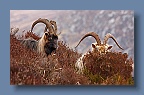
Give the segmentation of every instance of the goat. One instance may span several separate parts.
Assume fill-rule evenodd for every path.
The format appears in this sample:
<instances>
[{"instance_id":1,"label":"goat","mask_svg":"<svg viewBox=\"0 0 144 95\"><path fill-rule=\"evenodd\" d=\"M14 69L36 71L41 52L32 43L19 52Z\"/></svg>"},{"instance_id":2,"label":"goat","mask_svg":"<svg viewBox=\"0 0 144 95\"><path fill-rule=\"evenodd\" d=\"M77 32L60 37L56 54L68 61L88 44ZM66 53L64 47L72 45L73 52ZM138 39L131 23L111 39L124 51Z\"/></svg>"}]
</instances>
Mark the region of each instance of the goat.
<instances>
[{"instance_id":1,"label":"goat","mask_svg":"<svg viewBox=\"0 0 144 95\"><path fill-rule=\"evenodd\" d=\"M109 33L105 35L105 37L103 41L103 43L101 43L101 41L98 35L99 34L97 34L94 32L90 32L86 34L81 38L81 39L78 44L75 48L80 44L83 39L89 36L91 36L95 38L96 42L97 43L92 43L92 53L95 53L97 51L101 54L99 55L106 54L108 51L109 53L109 51L112 47L113 46L109 46L107 43L108 39L111 38L112 38L119 48L123 50L123 49L118 43L113 35ZM79 73L82 73L84 69L84 65L82 60L83 60L84 57L85 59L85 55L89 54L88 51L87 53L83 55L79 58L75 64L75 66L78 70Z\"/></svg>"},{"instance_id":2,"label":"goat","mask_svg":"<svg viewBox=\"0 0 144 95\"><path fill-rule=\"evenodd\" d=\"M34 21L31 28L31 33L33 30L34 26L38 23L44 23L46 26L44 32L44 33L40 39L38 41L32 38L28 38L23 40L20 40L22 45L23 45L27 48L31 49L39 53L40 54L49 56L47 55L49 55L54 51L56 51L57 47L58 34L57 36L56 32L57 34L57 27L56 22L51 20L52 21L50 21L46 19L39 18L38 20ZM12 33L13 33L12 29L11 32Z\"/></svg>"}]
</instances>

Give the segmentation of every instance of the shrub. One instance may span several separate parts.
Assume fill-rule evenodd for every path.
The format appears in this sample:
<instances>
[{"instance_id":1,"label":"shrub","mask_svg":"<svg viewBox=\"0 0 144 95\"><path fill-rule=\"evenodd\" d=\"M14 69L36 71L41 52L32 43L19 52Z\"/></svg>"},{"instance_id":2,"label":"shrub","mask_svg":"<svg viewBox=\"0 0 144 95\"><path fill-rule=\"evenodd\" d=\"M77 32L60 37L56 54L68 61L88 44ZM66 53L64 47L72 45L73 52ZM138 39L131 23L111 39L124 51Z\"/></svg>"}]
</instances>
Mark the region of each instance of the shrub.
<instances>
[{"instance_id":1,"label":"shrub","mask_svg":"<svg viewBox=\"0 0 144 95\"><path fill-rule=\"evenodd\" d=\"M131 77L132 67L133 62L132 59L128 59L128 55L127 54L123 54L119 52L110 52L105 55L93 54L90 52L83 61L84 61L86 67L85 70L84 74L77 74L74 66L76 62L76 61L81 55L75 51L69 48L64 42L60 41L58 43L58 48L55 53L56 54L53 53L45 58L41 56L36 52L26 48L24 48L16 38L15 36L10 36L10 84L13 85L76 85L83 84L81 85L96 84L104 85L111 84L116 84L114 85L121 84L130 84L130 85L134 84L134 82ZM25 36L25 38L30 37L35 38L33 39L39 40L40 38L32 32L27 32Z\"/></svg>"},{"instance_id":2,"label":"shrub","mask_svg":"<svg viewBox=\"0 0 144 95\"><path fill-rule=\"evenodd\" d=\"M56 54L49 55L47 58L44 58L35 52L29 49L23 47L20 43L14 36L10 36L10 84L13 85L69 85L71 84L76 85L77 83L82 84L88 84L89 79L82 75L78 75L75 71L74 67L74 63L76 62L77 57L79 57L79 54L71 49L64 43L60 41L58 43L59 46L56 52ZM33 33L32 36L30 33L29 37L33 37Z\"/></svg>"},{"instance_id":3,"label":"shrub","mask_svg":"<svg viewBox=\"0 0 144 95\"><path fill-rule=\"evenodd\" d=\"M132 59L128 59L128 55L126 53L122 54L121 52L108 52L107 54L101 55L98 53L91 53L91 52L87 55L86 55L85 59L83 59L86 69L85 67L85 74L92 82L93 83L100 84L111 79L112 79L114 80L110 82L106 82L106 84L129 84L128 81L128 80L132 78L131 71L132 73L132 66L133 62ZM119 82L121 81L126 81L124 82Z\"/></svg>"}]
</instances>

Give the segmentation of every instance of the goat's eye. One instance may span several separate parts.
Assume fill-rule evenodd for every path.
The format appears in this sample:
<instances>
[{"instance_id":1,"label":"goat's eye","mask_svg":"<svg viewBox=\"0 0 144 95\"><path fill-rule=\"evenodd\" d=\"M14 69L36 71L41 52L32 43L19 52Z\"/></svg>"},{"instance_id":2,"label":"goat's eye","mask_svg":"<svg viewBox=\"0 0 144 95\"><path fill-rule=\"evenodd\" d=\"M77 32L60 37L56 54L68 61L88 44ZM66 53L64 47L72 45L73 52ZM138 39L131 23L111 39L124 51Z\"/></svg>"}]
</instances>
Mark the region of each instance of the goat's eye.
<instances>
[{"instance_id":1,"label":"goat's eye","mask_svg":"<svg viewBox=\"0 0 144 95\"><path fill-rule=\"evenodd\" d=\"M48 33L45 33L46 36L48 36Z\"/></svg>"}]
</instances>

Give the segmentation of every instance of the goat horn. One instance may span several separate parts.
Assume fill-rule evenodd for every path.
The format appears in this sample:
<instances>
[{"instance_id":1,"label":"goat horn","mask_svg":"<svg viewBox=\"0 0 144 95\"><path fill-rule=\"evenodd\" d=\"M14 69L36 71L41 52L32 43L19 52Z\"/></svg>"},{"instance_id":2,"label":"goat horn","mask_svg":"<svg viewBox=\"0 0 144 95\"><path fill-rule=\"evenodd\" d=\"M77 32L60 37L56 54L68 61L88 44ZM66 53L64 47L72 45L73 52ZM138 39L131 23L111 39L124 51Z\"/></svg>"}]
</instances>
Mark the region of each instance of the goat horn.
<instances>
[{"instance_id":1,"label":"goat horn","mask_svg":"<svg viewBox=\"0 0 144 95\"><path fill-rule=\"evenodd\" d=\"M112 34L108 33L108 35L107 33L104 39L103 44L107 44L108 39L111 38L113 39L119 48L123 50L123 49L118 43L115 38Z\"/></svg>"},{"instance_id":2,"label":"goat horn","mask_svg":"<svg viewBox=\"0 0 144 95\"><path fill-rule=\"evenodd\" d=\"M50 20L44 19L38 18L40 19L36 20L32 25L31 30L32 32L34 27L37 23L44 23L46 26L45 31L47 27L48 30L49 28L50 33L51 33L55 32L53 30L52 24L48 21Z\"/></svg>"},{"instance_id":3,"label":"goat horn","mask_svg":"<svg viewBox=\"0 0 144 95\"><path fill-rule=\"evenodd\" d=\"M57 32L57 27L56 22L51 20L50 22L53 26L53 30L56 35ZM48 31L47 30L47 27L46 26L44 32Z\"/></svg>"},{"instance_id":4,"label":"goat horn","mask_svg":"<svg viewBox=\"0 0 144 95\"><path fill-rule=\"evenodd\" d=\"M98 45L102 44L101 43L99 36L94 32L90 32L86 34L85 34L81 39L76 47L78 46L83 39L89 36L90 36L94 37Z\"/></svg>"},{"instance_id":5,"label":"goat horn","mask_svg":"<svg viewBox=\"0 0 144 95\"><path fill-rule=\"evenodd\" d=\"M51 20L50 22L54 27L54 32L57 33L57 26L55 21Z\"/></svg>"}]
</instances>

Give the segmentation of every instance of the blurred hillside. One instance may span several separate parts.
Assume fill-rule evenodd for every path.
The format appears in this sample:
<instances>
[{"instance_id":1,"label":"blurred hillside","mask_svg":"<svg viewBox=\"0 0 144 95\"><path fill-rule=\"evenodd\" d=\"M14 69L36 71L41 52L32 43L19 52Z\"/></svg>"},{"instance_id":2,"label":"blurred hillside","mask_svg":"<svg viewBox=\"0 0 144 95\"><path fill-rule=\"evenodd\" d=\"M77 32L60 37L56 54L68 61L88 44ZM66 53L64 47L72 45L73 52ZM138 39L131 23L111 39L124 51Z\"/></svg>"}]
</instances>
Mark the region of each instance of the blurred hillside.
<instances>
[{"instance_id":1,"label":"blurred hillside","mask_svg":"<svg viewBox=\"0 0 144 95\"><path fill-rule=\"evenodd\" d=\"M110 33L114 35L119 43L124 49L123 51L118 48L111 38L108 42L108 44L113 45L112 51L120 51L124 53L128 53L129 57L133 57L131 58L134 59L134 12L129 10L126 11L114 10L113 11L109 10L103 11L105 10L41 10L43 11L33 10L28 11L26 10L23 11L19 10L11 10L10 13L10 26L12 27L16 27L20 28L20 31L26 30L30 30L32 23L39 18L46 18L51 20L55 20L57 23L58 28L58 32L62 32L60 36L59 35L59 40L62 41L66 42L70 48L74 49L78 42L85 33L92 31L96 32L100 37L102 41L107 33ZM95 42L94 38L89 37L84 40L83 41L76 50L80 53L84 53L90 49L91 43ZM34 28L34 32L40 36L42 35L44 29L44 25L43 24L39 24ZM18 36L22 34L22 32L19 32Z\"/></svg>"}]
</instances>

